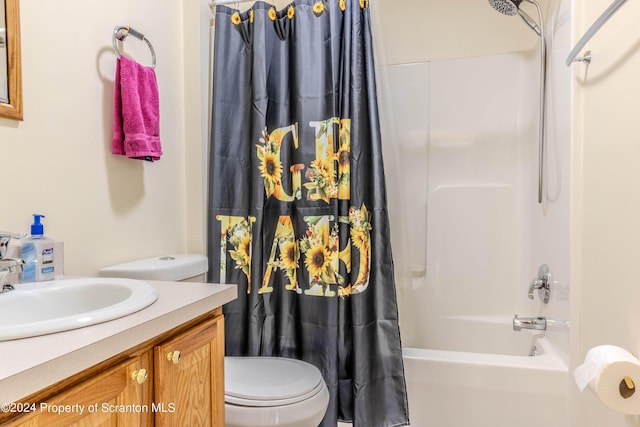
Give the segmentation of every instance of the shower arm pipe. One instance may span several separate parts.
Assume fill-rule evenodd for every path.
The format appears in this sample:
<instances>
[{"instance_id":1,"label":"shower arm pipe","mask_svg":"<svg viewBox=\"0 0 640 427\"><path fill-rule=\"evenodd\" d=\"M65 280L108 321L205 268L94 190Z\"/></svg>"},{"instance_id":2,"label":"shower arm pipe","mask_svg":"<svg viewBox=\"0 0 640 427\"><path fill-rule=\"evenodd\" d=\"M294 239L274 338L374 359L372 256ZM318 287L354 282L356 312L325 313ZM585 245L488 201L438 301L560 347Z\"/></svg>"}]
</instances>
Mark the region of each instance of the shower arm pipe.
<instances>
[{"instance_id":1,"label":"shower arm pipe","mask_svg":"<svg viewBox=\"0 0 640 427\"><path fill-rule=\"evenodd\" d=\"M517 13L526 24L535 32L540 36L542 35L542 31L540 28L531 17L525 12L521 9L518 9Z\"/></svg>"},{"instance_id":2,"label":"shower arm pipe","mask_svg":"<svg viewBox=\"0 0 640 427\"><path fill-rule=\"evenodd\" d=\"M614 0L613 2L591 26L580 39L569 54L565 62L568 67L574 62L582 60L580 59L576 59L576 57L586 44L599 30L608 20L627 0Z\"/></svg>"},{"instance_id":3,"label":"shower arm pipe","mask_svg":"<svg viewBox=\"0 0 640 427\"><path fill-rule=\"evenodd\" d=\"M545 148L546 124L546 66L547 62L546 43L542 13L541 9L537 2L530 0L524 0L535 5L537 10L540 24L538 29L532 27L536 33L538 33L541 39L540 82L539 117L539 139L538 178L538 203L542 203L543 197L543 180L544 170Z\"/></svg>"},{"instance_id":4,"label":"shower arm pipe","mask_svg":"<svg viewBox=\"0 0 640 427\"><path fill-rule=\"evenodd\" d=\"M543 195L543 190L545 150L546 128L546 79L547 61L546 40L544 36L544 30L541 19L541 27L540 25L541 34L541 54L540 77L540 87L539 128L539 168L538 172L539 176L538 183L538 203L542 203ZM542 14L539 8L538 12L542 20Z\"/></svg>"}]
</instances>

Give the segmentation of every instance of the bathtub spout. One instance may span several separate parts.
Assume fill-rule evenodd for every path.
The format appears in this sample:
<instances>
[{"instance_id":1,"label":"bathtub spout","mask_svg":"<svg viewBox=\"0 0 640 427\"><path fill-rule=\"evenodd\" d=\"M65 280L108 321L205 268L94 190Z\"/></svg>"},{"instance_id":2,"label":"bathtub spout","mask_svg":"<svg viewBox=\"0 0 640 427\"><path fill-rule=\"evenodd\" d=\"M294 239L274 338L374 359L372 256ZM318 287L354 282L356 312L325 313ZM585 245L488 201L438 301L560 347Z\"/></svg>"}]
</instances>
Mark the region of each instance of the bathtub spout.
<instances>
[{"instance_id":1,"label":"bathtub spout","mask_svg":"<svg viewBox=\"0 0 640 427\"><path fill-rule=\"evenodd\" d=\"M546 330L547 325L547 321L545 317L540 316L534 317L519 317L518 314L515 314L513 320L513 331L520 331L521 329Z\"/></svg>"}]
</instances>

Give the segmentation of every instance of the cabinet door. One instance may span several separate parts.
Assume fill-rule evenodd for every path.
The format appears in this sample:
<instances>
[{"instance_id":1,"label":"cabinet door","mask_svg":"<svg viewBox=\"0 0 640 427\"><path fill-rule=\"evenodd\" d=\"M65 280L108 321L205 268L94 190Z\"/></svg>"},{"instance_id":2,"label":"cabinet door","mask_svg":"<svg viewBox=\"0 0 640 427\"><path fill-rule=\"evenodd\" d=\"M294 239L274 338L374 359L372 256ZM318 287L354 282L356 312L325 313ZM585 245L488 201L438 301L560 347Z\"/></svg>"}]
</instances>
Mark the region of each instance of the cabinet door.
<instances>
[{"instance_id":1,"label":"cabinet door","mask_svg":"<svg viewBox=\"0 0 640 427\"><path fill-rule=\"evenodd\" d=\"M37 426L56 427L108 427L153 426L153 418L150 402L152 391L152 376L145 377L143 369L149 369L152 355L148 352L142 356L127 360L104 372L98 374L93 378L84 381L46 401L36 403L35 411L6 424L9 427L33 427Z\"/></svg>"},{"instance_id":2,"label":"cabinet door","mask_svg":"<svg viewBox=\"0 0 640 427\"><path fill-rule=\"evenodd\" d=\"M157 426L204 426L224 427L224 329L222 315L184 332L164 344L154 348L154 390L155 420Z\"/></svg>"}]
</instances>

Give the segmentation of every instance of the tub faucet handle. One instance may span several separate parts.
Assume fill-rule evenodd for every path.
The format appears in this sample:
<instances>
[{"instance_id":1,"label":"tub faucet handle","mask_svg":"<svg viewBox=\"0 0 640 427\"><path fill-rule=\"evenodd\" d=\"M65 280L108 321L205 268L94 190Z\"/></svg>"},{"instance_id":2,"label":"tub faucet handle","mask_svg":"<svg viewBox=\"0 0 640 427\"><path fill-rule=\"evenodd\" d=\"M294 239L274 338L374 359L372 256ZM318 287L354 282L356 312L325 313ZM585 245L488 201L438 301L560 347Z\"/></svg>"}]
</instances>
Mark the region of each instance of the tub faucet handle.
<instances>
[{"instance_id":1,"label":"tub faucet handle","mask_svg":"<svg viewBox=\"0 0 640 427\"><path fill-rule=\"evenodd\" d=\"M547 265L545 263L539 267L538 273L538 277L531 282L529 286L528 293L528 299L534 299L534 290L537 289L538 291L538 295L542 302L548 303L550 299L550 292L551 274Z\"/></svg>"}]
</instances>

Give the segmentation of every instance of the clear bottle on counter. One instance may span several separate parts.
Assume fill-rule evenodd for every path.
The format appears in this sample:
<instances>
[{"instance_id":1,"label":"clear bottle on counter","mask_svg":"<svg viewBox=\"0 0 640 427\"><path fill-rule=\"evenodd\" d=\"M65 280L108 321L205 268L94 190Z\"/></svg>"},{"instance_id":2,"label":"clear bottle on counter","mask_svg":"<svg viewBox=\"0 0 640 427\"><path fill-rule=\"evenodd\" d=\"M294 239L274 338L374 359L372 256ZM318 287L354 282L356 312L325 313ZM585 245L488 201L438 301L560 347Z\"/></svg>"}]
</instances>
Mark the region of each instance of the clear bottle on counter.
<instances>
[{"instance_id":1,"label":"clear bottle on counter","mask_svg":"<svg viewBox=\"0 0 640 427\"><path fill-rule=\"evenodd\" d=\"M23 271L21 274L21 282L28 282L53 280L55 275L54 258L54 240L44 236L44 227L40 220L45 215L34 214L34 222L31 226L31 235L23 239L21 246L21 257L24 262L23 267Z\"/></svg>"}]
</instances>

